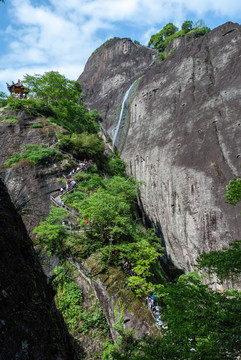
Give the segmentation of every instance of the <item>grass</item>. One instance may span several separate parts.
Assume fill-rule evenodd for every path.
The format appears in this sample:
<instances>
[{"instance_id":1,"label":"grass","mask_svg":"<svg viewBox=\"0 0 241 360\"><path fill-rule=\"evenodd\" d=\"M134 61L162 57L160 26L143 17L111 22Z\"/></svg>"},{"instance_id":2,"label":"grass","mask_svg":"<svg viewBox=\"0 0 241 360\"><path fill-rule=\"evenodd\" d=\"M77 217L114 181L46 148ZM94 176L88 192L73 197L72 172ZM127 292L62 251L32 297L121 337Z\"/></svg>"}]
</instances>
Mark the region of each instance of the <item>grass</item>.
<instances>
[{"instance_id":1,"label":"grass","mask_svg":"<svg viewBox=\"0 0 241 360\"><path fill-rule=\"evenodd\" d=\"M18 123L18 121L17 117L12 115L7 115L9 116L5 116L5 118L0 122L3 123L10 123L14 124Z\"/></svg>"},{"instance_id":2,"label":"grass","mask_svg":"<svg viewBox=\"0 0 241 360\"><path fill-rule=\"evenodd\" d=\"M22 154L17 153L13 153L11 158L6 160L5 165L9 167L13 165L15 165L21 161L21 160L26 159L30 160L34 165L41 163L44 164L48 163L51 158L54 157L58 160L61 160L64 156L59 152L53 149L48 148L47 146L43 144L39 145L31 144L33 145L28 145L21 147L21 148L25 150Z\"/></svg>"},{"instance_id":3,"label":"grass","mask_svg":"<svg viewBox=\"0 0 241 360\"><path fill-rule=\"evenodd\" d=\"M43 124L41 123L36 123L34 124L33 124L29 127L34 128L43 128Z\"/></svg>"}]
</instances>

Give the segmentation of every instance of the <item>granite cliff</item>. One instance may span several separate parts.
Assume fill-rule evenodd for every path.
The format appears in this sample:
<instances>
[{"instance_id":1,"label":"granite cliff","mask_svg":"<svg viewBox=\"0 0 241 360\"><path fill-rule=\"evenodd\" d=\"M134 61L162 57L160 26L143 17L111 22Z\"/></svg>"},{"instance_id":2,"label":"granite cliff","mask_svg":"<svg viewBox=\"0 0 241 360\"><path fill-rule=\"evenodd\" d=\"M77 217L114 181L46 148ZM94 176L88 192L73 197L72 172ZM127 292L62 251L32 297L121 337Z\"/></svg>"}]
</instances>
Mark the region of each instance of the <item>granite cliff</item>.
<instances>
[{"instance_id":1,"label":"granite cliff","mask_svg":"<svg viewBox=\"0 0 241 360\"><path fill-rule=\"evenodd\" d=\"M63 129L47 121L44 117L38 118L30 115L24 111L16 112L9 110L2 110L7 113L1 115L1 119L5 116L14 116L16 119L16 123L8 123L0 122L0 142L1 146L0 163L0 177L7 187L11 198L15 206L21 213L25 226L30 234L39 221L49 214L50 203L50 193L59 188L60 186L56 179L65 171L60 163L53 161L45 165L34 165L26 161L22 161L16 166L9 168L4 166L6 160L11 157L14 152L19 153L21 147L30 144L41 144L48 145L54 140L56 131L64 131ZM36 128L32 127L36 123L41 124L42 128Z\"/></svg>"},{"instance_id":2,"label":"granite cliff","mask_svg":"<svg viewBox=\"0 0 241 360\"><path fill-rule=\"evenodd\" d=\"M0 359L4 360L17 359L76 359L77 357L72 347L70 338L62 318L55 307L53 299L54 293L48 285L30 239L21 218L14 208L6 189L0 180L0 225L1 229L0 238L0 282L1 286L0 299L0 316L1 320L0 325L1 330L0 349Z\"/></svg>"},{"instance_id":3,"label":"granite cliff","mask_svg":"<svg viewBox=\"0 0 241 360\"><path fill-rule=\"evenodd\" d=\"M82 85L86 100L91 109L97 109L101 115L103 123L103 128L109 132L113 129L120 109L120 105L124 94L136 79L138 79L153 62L157 55L156 51L133 43L129 38L122 39L114 39L98 49L89 59L86 64L84 71L78 79Z\"/></svg>"},{"instance_id":4,"label":"granite cliff","mask_svg":"<svg viewBox=\"0 0 241 360\"><path fill-rule=\"evenodd\" d=\"M51 203L50 194L60 189L60 184L57 179L62 178L68 168L69 158L57 162L54 157L44 164L35 165L28 160L23 160L11 167L6 167L5 162L14 152L18 153L22 146L30 144L42 144L49 145L55 137L55 132L64 130L50 122L44 117L36 118L23 111L17 112L4 108L1 114L0 131L0 142L2 151L0 157L0 176L4 182L16 209L21 213L26 229L24 227L19 215L15 212L13 204L9 205L14 216L9 215L7 207L2 205L1 230L3 235L0 240L4 259L6 254L10 254L9 259L0 264L3 277L1 283L8 296L9 307L7 301L3 301L2 306L3 331L6 335L4 339L4 359L10 359L14 352L22 354L35 352L32 347L36 348L36 355L39 351L32 338L26 337L23 331L23 338L19 338L19 342L9 354L7 348L13 339L12 333L18 331L18 327L11 322L5 326L5 318L14 308L19 313L19 317L15 316L20 325L25 327L29 333L30 325L27 318L25 323L25 312L29 311L30 320L32 316L32 286L39 287L33 295L42 299L40 304L42 313L38 313L38 304L33 304L36 313L33 324L38 332L39 323L46 321L50 322L48 330L51 331L51 320L45 312L49 310L50 305L54 308L53 291L42 283L46 282L32 244L28 234L32 235L32 231L38 223L48 215ZM79 270L77 278L73 277L84 295L84 306L92 309L95 297L100 304L107 321L112 339L116 341L118 334L114 326L116 321L115 310L120 305L124 312L125 328L134 331L138 337L147 331L151 334L156 334L157 328L153 319L145 304L137 299L133 300L131 291L126 288L126 276L121 271L113 269L110 276L99 274L101 267L92 259L88 259L87 263L83 264L74 262L75 267ZM84 357L91 359L89 352L102 351L104 339L95 335L95 340L85 334L80 334L78 339L83 347ZM52 275L54 267L61 263L57 257L48 258L44 252L41 256L42 267L46 275ZM61 336L53 339L50 335L50 346L65 354L65 345L57 349L58 342L63 343ZM14 116L14 123L3 121L6 116ZM43 337L43 351L48 351L47 340ZM9 290L8 285L12 288L16 287L16 296ZM37 269L32 268L32 257L37 265ZM1 191L1 199L6 190L2 184ZM27 246L22 255L22 246L25 246L25 239ZM42 127L36 128L32 126L41 123ZM13 239L7 244L8 236ZM33 284L31 279L29 275L34 275ZM36 336L36 340L41 346L41 342ZM13 236L10 232L15 228ZM37 277L35 280L35 271L37 271ZM53 352L53 357L44 357L51 359L55 356ZM7 220L10 216L11 222ZM19 276L15 276L16 271ZM46 304L42 306L44 300Z\"/></svg>"},{"instance_id":5,"label":"granite cliff","mask_svg":"<svg viewBox=\"0 0 241 360\"><path fill-rule=\"evenodd\" d=\"M104 129L113 137L123 97L132 83L139 78L138 87L127 102L118 137L117 147L123 160L128 164L128 172L144 183L140 191L140 204L143 210L143 217L148 218L154 227L159 230L164 239L167 253L176 267L187 271L191 270L197 256L204 251L220 249L229 242L240 237L241 224L238 217L240 209L226 204L223 198L225 187L229 180L240 173L240 136L241 124L240 120L241 70L240 65L241 29L240 25L229 22L213 30L201 38L190 41L177 41L176 50L162 62L153 63L154 55L152 50L142 47L137 47L127 39L114 40L102 48L88 60L83 74L79 77L85 96L85 100L91 109L96 107L102 117Z\"/></svg>"}]
</instances>

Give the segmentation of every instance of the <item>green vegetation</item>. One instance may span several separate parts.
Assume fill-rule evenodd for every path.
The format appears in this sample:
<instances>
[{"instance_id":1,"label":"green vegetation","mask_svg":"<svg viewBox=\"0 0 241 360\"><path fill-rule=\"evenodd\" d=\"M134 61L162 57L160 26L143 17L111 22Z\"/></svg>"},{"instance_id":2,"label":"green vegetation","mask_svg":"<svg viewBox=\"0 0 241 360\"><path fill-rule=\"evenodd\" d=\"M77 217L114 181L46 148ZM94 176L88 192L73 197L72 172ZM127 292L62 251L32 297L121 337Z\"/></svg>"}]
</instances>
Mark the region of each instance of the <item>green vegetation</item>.
<instances>
[{"instance_id":1,"label":"green vegetation","mask_svg":"<svg viewBox=\"0 0 241 360\"><path fill-rule=\"evenodd\" d=\"M7 115L9 116L5 116L3 120L1 120L1 123L10 123L14 124L18 123L18 121L17 117L12 115Z\"/></svg>"},{"instance_id":2,"label":"green vegetation","mask_svg":"<svg viewBox=\"0 0 241 360\"><path fill-rule=\"evenodd\" d=\"M101 162L103 156L104 148L104 144L101 138L96 134L92 133L90 134L86 133L76 134L78 133L73 133L69 135L65 135L60 133L61 134L57 134L60 141L58 144L61 149L67 152L72 154L75 158L80 159L90 159L96 162Z\"/></svg>"},{"instance_id":3,"label":"green vegetation","mask_svg":"<svg viewBox=\"0 0 241 360\"><path fill-rule=\"evenodd\" d=\"M55 254L53 253L59 254L62 246L63 240L68 236L65 226L62 225L62 223L66 218L67 214L65 209L61 208L57 208L52 206L50 210L49 216L47 217L45 221L41 222L39 226L32 232L38 234L38 239L37 244L43 246L49 254Z\"/></svg>"},{"instance_id":4,"label":"green vegetation","mask_svg":"<svg viewBox=\"0 0 241 360\"><path fill-rule=\"evenodd\" d=\"M145 335L140 339L136 339L131 332L125 331L120 318L117 324L117 329L120 335L116 344L106 342L102 360L108 360L128 359L133 360L180 359L199 360L203 359L222 360L235 359L240 356L241 342L241 292L234 289L219 292L212 290L211 286L209 275L216 275L220 281L227 279L234 279L241 275L241 241L237 240L230 244L228 249L201 255L198 259L198 268L207 272L206 284L203 283L204 278L194 271L179 277L175 283L166 283L155 288L155 294L159 299L164 325L161 338L155 338ZM240 200L241 193L238 179L233 179L227 187L228 192L225 196L233 204Z\"/></svg>"},{"instance_id":5,"label":"green vegetation","mask_svg":"<svg viewBox=\"0 0 241 360\"><path fill-rule=\"evenodd\" d=\"M240 200L241 202L241 178L239 177L235 178L233 178L229 183L229 185L227 185L227 193L225 196L225 197L228 201L227 202L232 205L236 205Z\"/></svg>"},{"instance_id":6,"label":"green vegetation","mask_svg":"<svg viewBox=\"0 0 241 360\"><path fill-rule=\"evenodd\" d=\"M193 21L187 20L183 24L180 31L176 26L169 22L161 31L157 33L152 35L149 41L148 46L156 49L160 52L160 61L164 60L171 52L168 53L168 55L164 54L164 52L170 42L177 38L190 35L195 38L201 37L211 30L201 21L199 21L193 25Z\"/></svg>"},{"instance_id":7,"label":"green vegetation","mask_svg":"<svg viewBox=\"0 0 241 360\"><path fill-rule=\"evenodd\" d=\"M164 327L160 338L145 336L137 340L132 333L124 330L123 312L119 318L116 328L120 335L117 344L107 343L102 359L155 360L160 358L167 359L181 359L196 360L207 359L218 360L235 359L240 355L241 341L240 333L241 325L240 292L234 289L220 293L212 290L209 284L203 283L203 278L195 272L180 276L173 284L160 279L159 270L156 265L163 253L160 243L153 230L147 231L140 223L137 208L138 183L125 174L125 164L114 153L107 157L103 153L103 144L96 134L97 129L95 120L85 122L85 116L78 119L82 125L72 123L72 117L59 115L64 99L60 96L59 101L44 88L34 99L38 104L44 103L46 112L71 132L67 135L58 134L60 139L58 146L79 158L95 159L96 163L88 172L80 172L73 176L77 184L74 191L64 197L65 204L73 208L72 213L62 208L51 208L49 216L33 232L37 234L36 245L44 246L49 254L57 254L64 263L66 256L71 256L80 263L84 258L94 273L106 279L116 272L122 276L122 281L130 291L132 297L129 301L135 301L138 297L143 300L145 294L154 291L160 305ZM57 292L56 303L74 337L97 327L107 333L106 324L99 305L88 311L83 306L83 295L79 289L63 271L56 269L56 275L52 283ZM241 273L240 252L241 241L236 241L227 248L215 253L203 254L199 257L197 265L204 273L217 276L221 284L223 280L237 277ZM37 148L26 146L26 152L31 152L24 156L34 162L46 161L57 155L55 149L44 149L42 144ZM235 205L240 199L240 178L230 181L226 197L231 204ZM176 34L176 30L171 26L166 29L165 39ZM122 274L123 260L129 264L131 271ZM191 23L185 22L182 31L190 32ZM21 160L23 155L14 154L13 164ZM75 104L83 104L79 92ZM55 152L40 158L45 151L50 150ZM77 90L71 83L70 92Z\"/></svg>"},{"instance_id":8,"label":"green vegetation","mask_svg":"<svg viewBox=\"0 0 241 360\"><path fill-rule=\"evenodd\" d=\"M7 96L4 92L0 92L0 107L2 107L6 105L7 101Z\"/></svg>"},{"instance_id":9,"label":"green vegetation","mask_svg":"<svg viewBox=\"0 0 241 360\"><path fill-rule=\"evenodd\" d=\"M65 273L64 269L60 267L56 267L53 275L57 275L53 282L53 286L57 293L55 297L55 302L57 307L62 313L67 324L72 333L79 330L79 325L78 323L80 319L81 307L81 303L83 300L83 295L77 284L73 283L70 277Z\"/></svg>"},{"instance_id":10,"label":"green vegetation","mask_svg":"<svg viewBox=\"0 0 241 360\"><path fill-rule=\"evenodd\" d=\"M45 145L44 144L38 145L33 144L31 145L22 146L21 149L26 150L21 154L17 153L13 153L12 157L6 161L5 165L9 167L15 165L19 162L24 159L28 160L35 165L38 164L47 164L50 160L51 159L59 160L63 159L63 155L59 152L54 149L49 148Z\"/></svg>"},{"instance_id":11,"label":"green vegetation","mask_svg":"<svg viewBox=\"0 0 241 360\"><path fill-rule=\"evenodd\" d=\"M36 124L32 124L31 127L32 128L43 128L43 124L41 123L34 123Z\"/></svg>"},{"instance_id":12,"label":"green vegetation","mask_svg":"<svg viewBox=\"0 0 241 360\"><path fill-rule=\"evenodd\" d=\"M56 267L54 271L53 280L52 285L56 292L55 298L55 302L58 309L62 314L69 329L72 335L77 335L80 333L86 334L91 329L97 330L101 331L103 337L108 337L108 326L102 310L98 302L97 301L93 302L92 306L87 309L83 307L83 300L84 300L82 292L77 284L74 283L70 276L69 277L63 267Z\"/></svg>"},{"instance_id":13,"label":"green vegetation","mask_svg":"<svg viewBox=\"0 0 241 360\"><path fill-rule=\"evenodd\" d=\"M99 128L98 122L99 116L96 110L88 112L82 98L81 85L76 81L71 81L67 79L62 75L57 72L52 71L41 75L37 74L34 76L26 75L23 81L25 85L29 87L30 91L27 99L18 99L13 96L9 96L7 100L7 106L11 109L15 111L23 109L33 116L43 115L51 118L54 123L70 131L79 133L86 132L92 134L98 132Z\"/></svg>"},{"instance_id":14,"label":"green vegetation","mask_svg":"<svg viewBox=\"0 0 241 360\"><path fill-rule=\"evenodd\" d=\"M136 295L140 296L148 291L155 286L150 279L154 276L151 268L160 255L161 247L159 241L152 231L147 231L141 228L136 222L136 216L135 212L136 206L137 188L138 184L131 178L116 176L111 177L101 176L96 173L86 173L80 172L73 177L77 183L76 189L71 193L64 196L64 203L79 211L80 217L78 226L84 231L80 232L76 231L68 232L61 222L64 220L68 222L64 210L52 208L49 217L37 227L34 231L38 236L38 244L42 245L51 254L55 253L63 258L70 253L80 260L85 259L91 255L101 253L102 271L108 271L108 266L113 266L120 267L124 257L133 265L133 271L128 281L129 287L133 289ZM86 227L86 219L88 219L88 226Z\"/></svg>"}]
</instances>

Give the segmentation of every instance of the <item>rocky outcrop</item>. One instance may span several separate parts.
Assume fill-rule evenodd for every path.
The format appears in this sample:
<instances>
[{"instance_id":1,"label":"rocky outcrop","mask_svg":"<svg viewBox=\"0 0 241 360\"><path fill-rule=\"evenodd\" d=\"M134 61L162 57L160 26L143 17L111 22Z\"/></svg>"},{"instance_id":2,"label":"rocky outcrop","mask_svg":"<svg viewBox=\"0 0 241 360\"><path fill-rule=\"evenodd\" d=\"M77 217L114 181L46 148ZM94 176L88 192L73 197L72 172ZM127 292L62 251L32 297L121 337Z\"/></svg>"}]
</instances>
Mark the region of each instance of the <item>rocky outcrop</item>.
<instances>
[{"instance_id":1,"label":"rocky outcrop","mask_svg":"<svg viewBox=\"0 0 241 360\"><path fill-rule=\"evenodd\" d=\"M53 297L54 293L47 284L46 280L34 251L33 246L22 221L12 204L6 189L0 180L0 230L0 327L1 331L0 344L0 360L25 359L75 359L77 358L72 348L71 342L63 321L60 315L55 308Z\"/></svg>"},{"instance_id":2,"label":"rocky outcrop","mask_svg":"<svg viewBox=\"0 0 241 360\"><path fill-rule=\"evenodd\" d=\"M138 338L147 333L158 337L159 331L153 318L147 306L142 300L138 299L126 284L127 279L125 274L117 269L113 268L109 268L108 274L101 273L101 267L100 260L96 255L89 258L84 262L80 264L72 258L67 258L78 270L83 283L85 280L85 286L92 289L101 306L107 321L113 341L116 342L119 336L119 334L114 326L120 319L123 316L125 330L130 330Z\"/></svg>"},{"instance_id":3,"label":"rocky outcrop","mask_svg":"<svg viewBox=\"0 0 241 360\"><path fill-rule=\"evenodd\" d=\"M240 133L241 125L240 121L241 71L240 59L241 37L241 26L229 22L213 30L204 36L180 47L162 62L154 64L144 72L135 95L131 100L130 109L129 129L121 155L128 165L128 172L144 183L140 190L140 200L145 214L156 228L161 230L165 241L167 253L178 268L190 271L197 256L204 251L220 249L229 242L240 237L241 224L239 212L240 208L226 204L223 197L226 185L232 177L240 174ZM88 66L79 79L86 79L82 84L88 102L98 105L98 101L102 102L101 107L95 106L102 116L107 130L111 130L120 104L120 97L114 84L114 77L106 76L105 70L100 68L96 77L85 71L98 63L94 56L88 60ZM124 65L122 59L116 59L116 48L121 47L121 41L109 45L105 66L112 73L120 74ZM108 95L100 99L101 93L96 93L94 89L99 89L100 83L107 84L112 92L111 99L116 95L118 102L109 101ZM98 55L98 59L104 58L107 50L103 49ZM122 89L126 90L129 86L128 82ZM129 55L135 59L135 51ZM134 78L139 77L140 72ZM104 111L108 107L108 112Z\"/></svg>"},{"instance_id":4,"label":"rocky outcrop","mask_svg":"<svg viewBox=\"0 0 241 360\"><path fill-rule=\"evenodd\" d=\"M12 200L17 209L20 211L28 231L31 232L38 224L49 212L49 208L51 204L50 199L50 194L55 190L61 188L56 179L62 177L63 171L63 167L59 163L52 161L45 165L38 165L34 166L26 161L21 161L18 165L11 168L7 168L3 165L7 159L11 157L14 152L18 153L21 151L21 147L30 144L42 144L49 145L55 137L55 132L64 130L44 119L46 118L35 118L29 115L25 112L20 112L16 113L8 111L6 115L0 116L3 118L7 115L15 116L17 120L16 123L4 123L0 121L0 142L1 146L0 161L0 177L4 182L7 187ZM32 125L37 123L41 123L43 128L33 128Z\"/></svg>"},{"instance_id":5,"label":"rocky outcrop","mask_svg":"<svg viewBox=\"0 0 241 360\"><path fill-rule=\"evenodd\" d=\"M90 109L97 109L101 115L103 128L110 132L115 128L118 116L120 110L119 106L125 93L134 81L144 74L153 62L157 55L156 51L143 46L134 44L130 39L125 38L123 39L114 39L106 44L90 57L86 64L84 71L78 79L82 86L85 97Z\"/></svg>"}]
</instances>

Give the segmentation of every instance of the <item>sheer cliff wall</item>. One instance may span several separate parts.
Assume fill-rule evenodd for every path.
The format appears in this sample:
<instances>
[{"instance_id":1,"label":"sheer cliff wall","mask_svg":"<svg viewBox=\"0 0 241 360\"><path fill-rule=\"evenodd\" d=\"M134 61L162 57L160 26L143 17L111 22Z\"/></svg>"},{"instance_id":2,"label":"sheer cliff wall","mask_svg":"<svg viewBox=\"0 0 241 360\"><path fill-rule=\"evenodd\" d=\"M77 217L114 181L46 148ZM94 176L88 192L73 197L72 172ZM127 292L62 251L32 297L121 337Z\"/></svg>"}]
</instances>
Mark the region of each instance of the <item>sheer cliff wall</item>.
<instances>
[{"instance_id":1,"label":"sheer cliff wall","mask_svg":"<svg viewBox=\"0 0 241 360\"><path fill-rule=\"evenodd\" d=\"M121 155L128 165L128 172L144 183L140 192L140 199L145 213L154 225L162 231L168 254L177 267L186 270L191 270L197 256L204 251L220 249L229 242L240 237L241 226L239 209L225 203L225 187L233 176L240 174L240 138L241 124L240 119L241 107L240 103L241 91L241 28L238 24L226 23L203 37L181 46L163 62L158 62L144 70L137 90L130 104L130 118L126 119L129 129ZM121 100L115 85L114 76L105 76L107 70L103 68L95 78L89 74L88 84L92 84L86 93L85 88L87 81L83 82L83 91L87 94L86 99L88 103L91 89L99 88L100 84L107 82L112 92L112 99L115 95L119 102L113 104L114 108L108 111L110 115L117 113ZM98 108L104 120L104 126L109 130L115 121L115 116L106 118L102 109L111 105L106 95L106 100L102 99L102 106ZM117 75L122 73L124 64L112 62L112 57L115 58L116 43L107 66ZM89 68L95 60L94 56L89 59ZM84 72L79 79L83 79L88 75ZM112 52L111 43L107 51ZM94 96L99 99L99 93ZM135 55L134 50L130 57Z\"/></svg>"},{"instance_id":2,"label":"sheer cliff wall","mask_svg":"<svg viewBox=\"0 0 241 360\"><path fill-rule=\"evenodd\" d=\"M89 58L86 64L84 71L77 80L82 84L83 93L90 109L97 109L101 115L103 128L111 133L116 124L120 110L120 104L125 93L134 81L140 77L148 68L153 62L157 54L156 51L133 43L130 39L125 38L123 39L114 39L105 45Z\"/></svg>"},{"instance_id":3,"label":"sheer cliff wall","mask_svg":"<svg viewBox=\"0 0 241 360\"><path fill-rule=\"evenodd\" d=\"M0 180L0 290L0 326L1 330L0 345L0 359L4 360L21 359L46 359L53 360L76 359L77 357L73 351L69 335L62 319L55 307L53 298L54 294L50 287L47 285L46 278L43 273L32 244L21 218L16 211L7 192L6 188Z\"/></svg>"}]
</instances>

